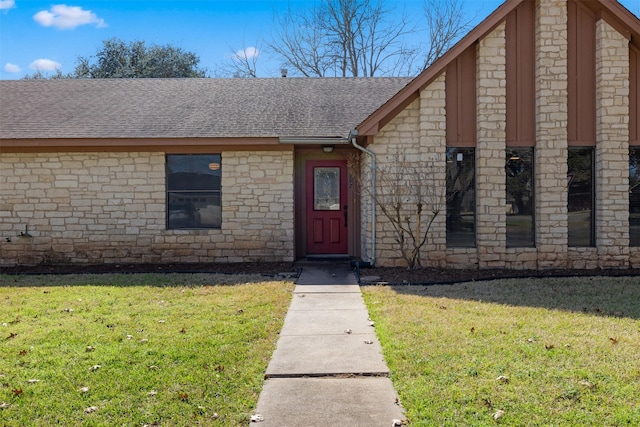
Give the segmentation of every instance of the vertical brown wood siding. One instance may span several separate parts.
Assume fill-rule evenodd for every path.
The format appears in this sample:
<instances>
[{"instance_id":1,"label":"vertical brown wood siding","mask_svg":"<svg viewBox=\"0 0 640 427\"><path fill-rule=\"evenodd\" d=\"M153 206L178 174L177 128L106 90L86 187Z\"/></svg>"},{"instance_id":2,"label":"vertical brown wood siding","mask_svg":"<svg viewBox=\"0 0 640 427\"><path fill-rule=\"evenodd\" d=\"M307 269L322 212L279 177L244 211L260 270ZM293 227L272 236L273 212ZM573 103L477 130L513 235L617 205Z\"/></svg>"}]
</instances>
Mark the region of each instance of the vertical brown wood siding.
<instances>
[{"instance_id":1,"label":"vertical brown wood siding","mask_svg":"<svg viewBox=\"0 0 640 427\"><path fill-rule=\"evenodd\" d=\"M579 146L590 146L595 145L596 128L595 123L596 112L595 105L596 92L595 71L595 24L596 20L593 12L575 1L568 1L568 8L568 137L570 145Z\"/></svg>"},{"instance_id":2,"label":"vertical brown wood siding","mask_svg":"<svg viewBox=\"0 0 640 427\"><path fill-rule=\"evenodd\" d=\"M524 1L518 8L508 15L506 22L506 88L507 94L506 98L507 106L506 126L507 146L535 146L535 5L534 1Z\"/></svg>"},{"instance_id":3,"label":"vertical brown wood siding","mask_svg":"<svg viewBox=\"0 0 640 427\"><path fill-rule=\"evenodd\" d=\"M630 144L636 145L640 145L640 50L631 45L630 46L630 121L629 125L630 133Z\"/></svg>"},{"instance_id":4,"label":"vertical brown wood siding","mask_svg":"<svg viewBox=\"0 0 640 427\"><path fill-rule=\"evenodd\" d=\"M471 147L476 145L476 50L475 44L468 48L447 66L445 83L446 99L446 108L447 146Z\"/></svg>"}]
</instances>

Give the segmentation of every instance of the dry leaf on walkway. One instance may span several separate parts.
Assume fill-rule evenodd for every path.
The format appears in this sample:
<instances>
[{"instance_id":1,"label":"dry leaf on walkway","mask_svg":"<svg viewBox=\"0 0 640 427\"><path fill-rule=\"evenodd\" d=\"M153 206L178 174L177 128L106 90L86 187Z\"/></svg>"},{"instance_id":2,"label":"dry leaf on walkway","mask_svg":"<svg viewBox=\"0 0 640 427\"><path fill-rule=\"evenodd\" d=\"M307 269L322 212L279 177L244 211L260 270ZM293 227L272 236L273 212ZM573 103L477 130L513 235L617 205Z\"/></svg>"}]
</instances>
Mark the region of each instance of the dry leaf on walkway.
<instances>
[{"instance_id":1,"label":"dry leaf on walkway","mask_svg":"<svg viewBox=\"0 0 640 427\"><path fill-rule=\"evenodd\" d=\"M364 343L367 344L373 344L373 341L369 340L365 340Z\"/></svg>"},{"instance_id":2,"label":"dry leaf on walkway","mask_svg":"<svg viewBox=\"0 0 640 427\"><path fill-rule=\"evenodd\" d=\"M258 414L255 414L251 416L251 422L260 422L264 421L264 417L262 415Z\"/></svg>"},{"instance_id":3,"label":"dry leaf on walkway","mask_svg":"<svg viewBox=\"0 0 640 427\"><path fill-rule=\"evenodd\" d=\"M350 329L345 329L344 333L349 334L353 333L352 332L352 330Z\"/></svg>"}]
</instances>

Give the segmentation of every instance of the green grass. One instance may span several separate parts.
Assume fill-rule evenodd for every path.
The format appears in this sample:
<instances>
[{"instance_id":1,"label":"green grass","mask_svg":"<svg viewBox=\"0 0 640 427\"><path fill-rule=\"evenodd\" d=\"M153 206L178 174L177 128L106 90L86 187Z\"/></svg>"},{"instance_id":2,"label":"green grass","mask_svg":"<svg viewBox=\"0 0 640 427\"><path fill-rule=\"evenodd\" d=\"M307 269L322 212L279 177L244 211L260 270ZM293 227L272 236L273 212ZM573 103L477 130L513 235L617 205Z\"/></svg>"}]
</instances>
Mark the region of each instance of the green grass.
<instances>
[{"instance_id":1,"label":"green grass","mask_svg":"<svg viewBox=\"0 0 640 427\"><path fill-rule=\"evenodd\" d=\"M595 278L502 280L443 286L367 287L362 289L395 384L411 426L503 425L520 426L640 426L640 282L638 278ZM498 411L505 411L497 422L493 417Z\"/></svg>"},{"instance_id":2,"label":"green grass","mask_svg":"<svg viewBox=\"0 0 640 427\"><path fill-rule=\"evenodd\" d=\"M282 282L262 282L256 277L189 274L180 275L0 276L0 406L0 426L86 425L90 426L117 425L140 426L247 425L263 385L263 375L272 353L290 301L293 284Z\"/></svg>"}]
</instances>

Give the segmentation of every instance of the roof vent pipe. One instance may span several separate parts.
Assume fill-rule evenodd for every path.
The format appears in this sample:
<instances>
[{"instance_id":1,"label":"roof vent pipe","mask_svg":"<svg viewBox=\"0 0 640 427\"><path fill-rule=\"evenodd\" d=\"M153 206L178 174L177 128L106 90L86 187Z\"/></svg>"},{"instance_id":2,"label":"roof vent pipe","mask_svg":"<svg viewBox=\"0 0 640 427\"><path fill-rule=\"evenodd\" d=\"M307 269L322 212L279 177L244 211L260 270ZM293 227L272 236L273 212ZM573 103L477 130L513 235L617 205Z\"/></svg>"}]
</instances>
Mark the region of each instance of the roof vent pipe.
<instances>
[{"instance_id":1,"label":"roof vent pipe","mask_svg":"<svg viewBox=\"0 0 640 427\"><path fill-rule=\"evenodd\" d=\"M370 156L372 161L371 166L371 220L372 224L371 231L371 252L369 261L365 264L359 266L373 267L375 266L376 254L376 204L375 200L376 194L376 156L374 152L358 144L356 138L358 131L353 129L350 134L351 143L353 147L365 153Z\"/></svg>"},{"instance_id":2,"label":"roof vent pipe","mask_svg":"<svg viewBox=\"0 0 640 427\"><path fill-rule=\"evenodd\" d=\"M284 69L284 68L280 70L281 72L281 76L282 78L286 78L287 76L287 69Z\"/></svg>"}]
</instances>

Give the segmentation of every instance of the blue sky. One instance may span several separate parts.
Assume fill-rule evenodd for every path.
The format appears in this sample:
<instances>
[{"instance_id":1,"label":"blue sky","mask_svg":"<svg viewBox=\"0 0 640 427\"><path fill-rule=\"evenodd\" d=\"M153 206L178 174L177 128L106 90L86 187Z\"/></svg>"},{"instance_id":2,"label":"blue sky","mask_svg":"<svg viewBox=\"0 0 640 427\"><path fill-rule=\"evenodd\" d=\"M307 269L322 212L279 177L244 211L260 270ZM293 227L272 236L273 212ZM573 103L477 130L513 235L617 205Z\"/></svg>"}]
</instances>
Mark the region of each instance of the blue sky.
<instances>
[{"instance_id":1,"label":"blue sky","mask_svg":"<svg viewBox=\"0 0 640 427\"><path fill-rule=\"evenodd\" d=\"M141 40L151 44L171 44L195 53L201 58L200 66L212 71L220 64L228 61L233 49L260 46L260 41L270 36L274 13L286 9L289 4L294 8L310 6L314 0L132 0L0 0L0 79L18 79L37 70L47 74L58 68L64 73L72 72L78 56L92 56L102 45L102 41L114 37L127 41ZM502 0L462 0L469 17L474 17L473 24L479 22L501 4ZM423 16L423 0L407 0L403 1L389 1L389 5L396 5L399 12L404 9L410 17ZM264 54L259 58L258 74L262 77L278 77L280 65ZM634 13L640 13L640 0L619 0Z\"/></svg>"}]
</instances>

